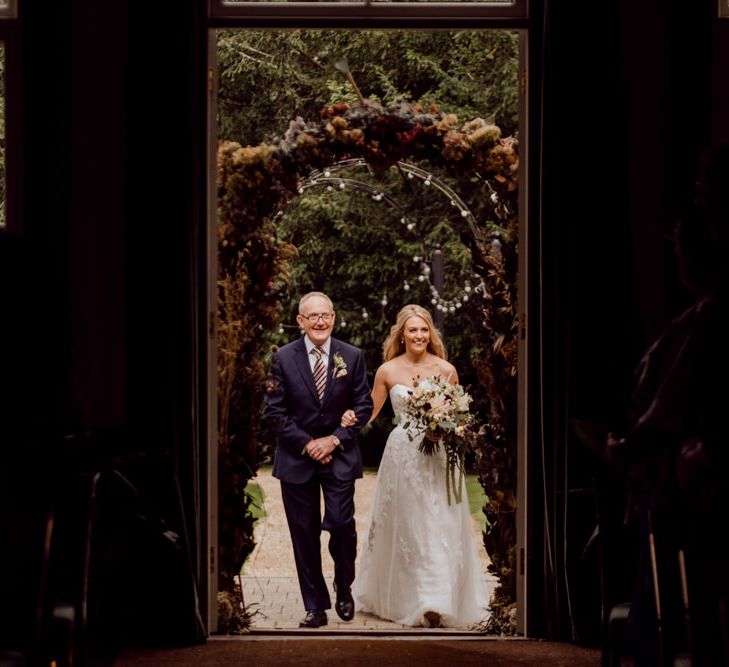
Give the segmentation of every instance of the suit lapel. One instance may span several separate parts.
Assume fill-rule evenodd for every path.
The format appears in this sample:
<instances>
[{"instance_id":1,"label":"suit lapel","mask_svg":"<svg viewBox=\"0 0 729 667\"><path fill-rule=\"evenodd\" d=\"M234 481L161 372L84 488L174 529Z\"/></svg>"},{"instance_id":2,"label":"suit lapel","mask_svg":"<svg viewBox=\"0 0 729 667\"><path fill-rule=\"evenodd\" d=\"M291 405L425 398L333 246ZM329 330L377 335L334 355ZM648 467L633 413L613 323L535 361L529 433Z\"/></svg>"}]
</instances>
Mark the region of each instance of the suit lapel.
<instances>
[{"instance_id":1,"label":"suit lapel","mask_svg":"<svg viewBox=\"0 0 729 667\"><path fill-rule=\"evenodd\" d=\"M299 371L305 384L309 389L315 402L319 403L318 395L315 386L310 364L306 350L306 347L303 336L295 350L294 358Z\"/></svg>"}]
</instances>

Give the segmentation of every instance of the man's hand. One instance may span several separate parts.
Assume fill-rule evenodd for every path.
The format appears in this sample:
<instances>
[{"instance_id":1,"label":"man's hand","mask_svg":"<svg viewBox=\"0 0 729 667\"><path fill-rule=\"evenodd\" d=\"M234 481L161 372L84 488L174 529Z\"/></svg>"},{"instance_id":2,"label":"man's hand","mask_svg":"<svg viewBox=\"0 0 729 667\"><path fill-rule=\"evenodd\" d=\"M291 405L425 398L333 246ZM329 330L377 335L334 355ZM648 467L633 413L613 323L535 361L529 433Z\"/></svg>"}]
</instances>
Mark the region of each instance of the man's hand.
<instances>
[{"instance_id":1,"label":"man's hand","mask_svg":"<svg viewBox=\"0 0 729 667\"><path fill-rule=\"evenodd\" d=\"M332 453L335 448L331 436L325 436L323 437L311 440L305 447L305 452L313 459L323 464L329 463L332 459Z\"/></svg>"}]
</instances>

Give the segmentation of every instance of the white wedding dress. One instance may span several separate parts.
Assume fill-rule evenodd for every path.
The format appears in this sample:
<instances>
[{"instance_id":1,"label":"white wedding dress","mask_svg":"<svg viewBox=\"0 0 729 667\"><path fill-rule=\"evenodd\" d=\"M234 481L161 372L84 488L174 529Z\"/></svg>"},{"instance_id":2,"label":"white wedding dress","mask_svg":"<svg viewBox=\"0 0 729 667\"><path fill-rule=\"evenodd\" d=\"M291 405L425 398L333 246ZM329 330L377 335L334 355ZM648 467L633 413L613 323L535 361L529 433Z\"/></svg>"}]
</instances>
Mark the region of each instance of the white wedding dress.
<instances>
[{"instance_id":1,"label":"white wedding dress","mask_svg":"<svg viewBox=\"0 0 729 667\"><path fill-rule=\"evenodd\" d=\"M469 505L465 489L460 504L454 501L452 488L450 507L446 493L445 454L442 447L431 457L417 451L422 435L410 440L407 431L399 424L389 435L379 468L367 526L361 544L360 562L352 590L356 609L408 626L428 625L423 616L428 610L440 614L442 626L465 627L486 619L492 590L486 580L473 538ZM410 387L397 383L390 389L390 398L396 417L401 419Z\"/></svg>"}]
</instances>

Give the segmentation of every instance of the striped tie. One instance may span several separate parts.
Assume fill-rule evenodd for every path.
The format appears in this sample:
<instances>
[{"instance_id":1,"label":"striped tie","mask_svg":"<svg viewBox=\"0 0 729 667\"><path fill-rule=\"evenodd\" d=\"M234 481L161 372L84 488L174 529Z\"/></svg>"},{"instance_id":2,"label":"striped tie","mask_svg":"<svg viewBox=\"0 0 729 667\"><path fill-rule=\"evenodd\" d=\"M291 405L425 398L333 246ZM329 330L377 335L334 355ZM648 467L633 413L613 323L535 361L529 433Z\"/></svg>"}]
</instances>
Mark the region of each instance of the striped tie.
<instances>
[{"instance_id":1,"label":"striped tie","mask_svg":"<svg viewBox=\"0 0 729 667\"><path fill-rule=\"evenodd\" d=\"M318 347L314 347L310 352L316 356L313 372L314 381L320 402L322 401L326 385L326 369L322 360L323 351Z\"/></svg>"}]
</instances>

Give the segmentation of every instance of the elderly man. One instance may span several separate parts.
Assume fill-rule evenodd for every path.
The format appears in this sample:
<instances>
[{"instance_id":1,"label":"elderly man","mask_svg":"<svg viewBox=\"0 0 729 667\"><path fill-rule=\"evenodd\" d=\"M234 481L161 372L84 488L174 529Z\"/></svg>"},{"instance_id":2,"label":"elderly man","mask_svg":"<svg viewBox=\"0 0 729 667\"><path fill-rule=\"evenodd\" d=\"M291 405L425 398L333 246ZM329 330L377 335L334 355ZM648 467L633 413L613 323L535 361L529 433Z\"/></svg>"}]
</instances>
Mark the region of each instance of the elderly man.
<instances>
[{"instance_id":1,"label":"elderly man","mask_svg":"<svg viewBox=\"0 0 729 667\"><path fill-rule=\"evenodd\" d=\"M331 300L322 292L310 292L300 299L297 321L305 333L301 338L280 348L272 357L265 413L276 437L273 475L281 481L282 496L291 535L298 576L306 615L299 627L316 628L327 624L326 610L331 607L330 595L322 573L320 537L322 528L330 533L329 548L335 567L336 612L344 621L352 620L354 613L354 604L350 589L354 579L357 542L354 514L354 488L356 479L362 477L362 459L357 440L359 430L369 419L373 409L363 351L331 337L336 315ZM354 427L346 428L340 425L341 416L349 408L353 408L357 419ZM320 512L322 492L325 506L323 521Z\"/></svg>"}]
</instances>

